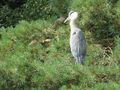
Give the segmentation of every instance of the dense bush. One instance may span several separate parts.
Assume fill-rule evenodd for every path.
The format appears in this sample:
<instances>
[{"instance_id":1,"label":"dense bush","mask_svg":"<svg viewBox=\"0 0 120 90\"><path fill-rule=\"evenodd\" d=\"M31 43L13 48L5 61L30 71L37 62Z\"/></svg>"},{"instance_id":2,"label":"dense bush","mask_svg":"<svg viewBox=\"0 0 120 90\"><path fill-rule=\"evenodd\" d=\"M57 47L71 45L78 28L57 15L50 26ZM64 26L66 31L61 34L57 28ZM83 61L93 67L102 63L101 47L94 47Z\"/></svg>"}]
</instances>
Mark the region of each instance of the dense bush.
<instances>
[{"instance_id":1,"label":"dense bush","mask_svg":"<svg viewBox=\"0 0 120 90\"><path fill-rule=\"evenodd\" d=\"M15 28L10 27L5 29L6 28L1 28L0 30L1 36L2 34L0 41L0 64L0 89L3 90L57 90L69 90L67 89L75 90L84 89L97 90L106 89L108 90L112 88L114 90L119 90L120 86L119 87L120 82L119 78L120 76L119 59L119 51L117 51L119 47L117 43L119 43L119 39L116 44L117 44L113 54L106 57L106 53L99 47L95 45L93 45L93 43L88 45L88 51L85 62L85 65L74 64L74 60L71 55L69 48L69 29L63 26L55 31L55 30L51 29L51 24L47 21L38 20L34 22L30 22L23 21L18 24Z\"/></svg>"},{"instance_id":2,"label":"dense bush","mask_svg":"<svg viewBox=\"0 0 120 90\"><path fill-rule=\"evenodd\" d=\"M71 1L67 0L62 1L64 0L23 0L25 1L21 0L22 1L16 0L9 0L7 1L1 2L1 4L4 3L0 8L0 27L4 26L6 27L11 25L15 25L18 21L23 20L32 20L41 19L39 18L44 19L55 18L61 16L59 15L63 15L67 12L69 3Z\"/></svg>"},{"instance_id":3,"label":"dense bush","mask_svg":"<svg viewBox=\"0 0 120 90\"><path fill-rule=\"evenodd\" d=\"M87 54L85 60L85 65L74 64L75 61L71 54L69 46L69 32L70 34L69 28L66 28L66 26L62 25L58 28L52 29L53 26L51 20L43 20L50 18L54 19L58 16L66 14L69 4L69 0L55 0L57 1L51 0L28 0L19 6L14 8L13 8L7 4L6 5L7 1L18 1L16 0L7 0L1 4L0 11L0 22L1 26L9 26L11 27L3 28L5 27L0 28L0 90L119 90L120 86L120 50L120 39L119 35L120 15L120 0L73 0L73 1L68 9L75 10L80 12L80 25L83 31L85 31L85 35L87 40ZM113 51L109 46L106 50L98 44L94 44L93 37L96 41L100 41L100 43L105 44L102 40L111 38L114 39L114 46ZM29 21L21 21L16 25L14 27L10 26L16 24L21 18ZM36 19L40 18L42 20L36 20ZM35 19L36 21L31 21Z\"/></svg>"}]
</instances>

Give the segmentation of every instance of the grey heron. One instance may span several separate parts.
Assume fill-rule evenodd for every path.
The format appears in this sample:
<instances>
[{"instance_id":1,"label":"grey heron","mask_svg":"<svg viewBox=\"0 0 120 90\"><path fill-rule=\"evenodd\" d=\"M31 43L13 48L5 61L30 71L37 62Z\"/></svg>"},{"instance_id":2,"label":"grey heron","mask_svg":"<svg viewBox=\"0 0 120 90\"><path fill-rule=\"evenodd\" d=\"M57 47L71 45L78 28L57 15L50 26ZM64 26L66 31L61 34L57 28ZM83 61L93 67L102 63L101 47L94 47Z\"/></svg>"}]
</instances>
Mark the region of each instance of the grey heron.
<instances>
[{"instance_id":1,"label":"grey heron","mask_svg":"<svg viewBox=\"0 0 120 90\"><path fill-rule=\"evenodd\" d=\"M76 64L77 63L83 64L84 58L86 54L86 51L87 47L85 37L83 33L80 28L78 28L77 24L76 26L76 21L78 17L78 12L70 11L68 15L68 17L64 22L65 24L66 21L70 21L70 30L71 28L70 37L70 44L71 52L73 56L76 60Z\"/></svg>"}]
</instances>

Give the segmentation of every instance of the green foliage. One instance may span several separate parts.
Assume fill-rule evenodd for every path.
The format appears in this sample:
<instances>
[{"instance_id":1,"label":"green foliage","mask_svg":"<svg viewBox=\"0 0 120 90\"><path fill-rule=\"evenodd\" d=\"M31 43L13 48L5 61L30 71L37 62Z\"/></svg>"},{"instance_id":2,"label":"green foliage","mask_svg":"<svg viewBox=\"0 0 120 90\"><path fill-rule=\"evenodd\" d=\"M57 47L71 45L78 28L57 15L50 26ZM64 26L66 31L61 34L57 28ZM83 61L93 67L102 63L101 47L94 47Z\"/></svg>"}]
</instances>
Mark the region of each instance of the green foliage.
<instances>
[{"instance_id":1,"label":"green foliage","mask_svg":"<svg viewBox=\"0 0 120 90\"><path fill-rule=\"evenodd\" d=\"M62 1L64 0L26 0L27 1L18 7L14 8L13 8L8 5L9 4L9 2L7 2L8 4L6 5L1 6L0 9L0 27L4 26L5 27L12 25L14 26L17 22L18 24L18 21L23 20L31 20L44 19L55 18L61 16L59 15L63 15L67 12L69 3L71 1L67 0ZM11 5L14 6L14 5L15 4Z\"/></svg>"},{"instance_id":2,"label":"green foliage","mask_svg":"<svg viewBox=\"0 0 120 90\"><path fill-rule=\"evenodd\" d=\"M51 7L49 5L49 0L43 0L45 1L41 0L27 0L27 1L23 6L23 18L24 18L28 20L34 19L33 20L40 18L39 17L45 18L49 18L50 17L52 12L51 11Z\"/></svg>"},{"instance_id":3,"label":"green foliage","mask_svg":"<svg viewBox=\"0 0 120 90\"><path fill-rule=\"evenodd\" d=\"M120 43L119 31L120 19L120 0L73 0L69 8L69 0L62 1L64 0L28 0L19 7L15 8L11 8L7 5L0 6L0 22L1 26L15 25L20 19L21 21L14 27L0 28L0 90L119 90L120 86ZM56 29L51 29L52 25L49 18L51 18L64 15L67 12L68 8L80 12L80 23L82 30L84 30L88 45L87 52L84 65L76 64L74 59L71 54L69 46L69 33L70 33L69 29L62 25L61 27ZM103 40L108 38L116 39L110 43L115 43L113 50L111 48L105 49L98 44L94 44L93 40L96 40L103 44ZM40 18L42 20L36 20L36 19ZM36 21L31 21L35 19ZM28 21L24 20L30 20Z\"/></svg>"},{"instance_id":4,"label":"green foliage","mask_svg":"<svg viewBox=\"0 0 120 90\"><path fill-rule=\"evenodd\" d=\"M82 89L91 90L99 90L103 89L110 90L119 90L120 78L119 80L120 75L119 70L120 72L119 63L119 56L114 56L114 54L116 55L120 55L119 51L117 52L119 45L118 47L119 40L117 41L115 50L113 54L106 57L105 56L104 50L103 50L99 47L95 45L88 43L88 50L85 62L85 65L81 65L77 64L74 63L74 59L71 55L69 47L69 29L64 26L63 26L56 30L50 28L51 26L51 22L42 20L38 20L33 22L21 21L15 28L11 27L4 29L6 28L0 28L1 39L0 40L0 64L0 81L0 89L3 90L57 90L78 90ZM115 58L113 60L113 57L117 57Z\"/></svg>"},{"instance_id":5,"label":"green foliage","mask_svg":"<svg viewBox=\"0 0 120 90\"><path fill-rule=\"evenodd\" d=\"M0 27L3 26L8 25L8 26L14 23L10 23L13 22L15 21L13 20L12 22L11 18L12 17L11 14L12 13L10 9L6 6L2 6L4 7L0 7Z\"/></svg>"},{"instance_id":6,"label":"green foliage","mask_svg":"<svg viewBox=\"0 0 120 90\"><path fill-rule=\"evenodd\" d=\"M113 53L114 51L113 57L116 61L119 65L120 63L120 58L119 54L120 50L119 52L120 48L119 49L120 45L120 38L118 36L116 39L116 47L114 47Z\"/></svg>"}]
</instances>

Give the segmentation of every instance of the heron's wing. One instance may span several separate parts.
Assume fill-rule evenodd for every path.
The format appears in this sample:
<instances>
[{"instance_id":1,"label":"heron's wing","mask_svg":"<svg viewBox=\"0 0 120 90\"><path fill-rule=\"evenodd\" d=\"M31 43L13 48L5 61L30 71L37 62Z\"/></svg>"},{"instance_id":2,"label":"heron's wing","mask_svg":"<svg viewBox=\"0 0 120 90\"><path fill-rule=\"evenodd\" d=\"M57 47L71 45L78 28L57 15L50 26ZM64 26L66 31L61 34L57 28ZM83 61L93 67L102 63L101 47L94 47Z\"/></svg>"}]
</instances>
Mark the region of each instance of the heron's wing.
<instances>
[{"instance_id":1,"label":"heron's wing","mask_svg":"<svg viewBox=\"0 0 120 90\"><path fill-rule=\"evenodd\" d=\"M76 37L77 37L76 40L77 38L77 43L76 44L77 48L76 48L78 53L78 57L80 55L84 56L86 53L86 47L87 49L85 37L82 31L78 31Z\"/></svg>"}]
</instances>

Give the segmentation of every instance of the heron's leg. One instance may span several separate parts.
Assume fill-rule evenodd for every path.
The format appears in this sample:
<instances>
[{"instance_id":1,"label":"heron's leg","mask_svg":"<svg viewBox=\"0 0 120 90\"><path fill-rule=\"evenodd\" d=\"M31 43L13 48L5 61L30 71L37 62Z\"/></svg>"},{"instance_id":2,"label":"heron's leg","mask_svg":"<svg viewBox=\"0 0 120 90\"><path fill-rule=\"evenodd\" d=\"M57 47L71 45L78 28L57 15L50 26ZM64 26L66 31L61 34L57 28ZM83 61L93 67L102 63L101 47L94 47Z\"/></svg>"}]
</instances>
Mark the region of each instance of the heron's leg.
<instances>
[{"instance_id":1,"label":"heron's leg","mask_svg":"<svg viewBox=\"0 0 120 90\"><path fill-rule=\"evenodd\" d=\"M81 56L77 57L75 57L76 63L83 64L83 62L84 58Z\"/></svg>"},{"instance_id":2,"label":"heron's leg","mask_svg":"<svg viewBox=\"0 0 120 90\"><path fill-rule=\"evenodd\" d=\"M78 63L83 64L83 60L84 60L82 56L81 56L79 57L78 58Z\"/></svg>"}]
</instances>

